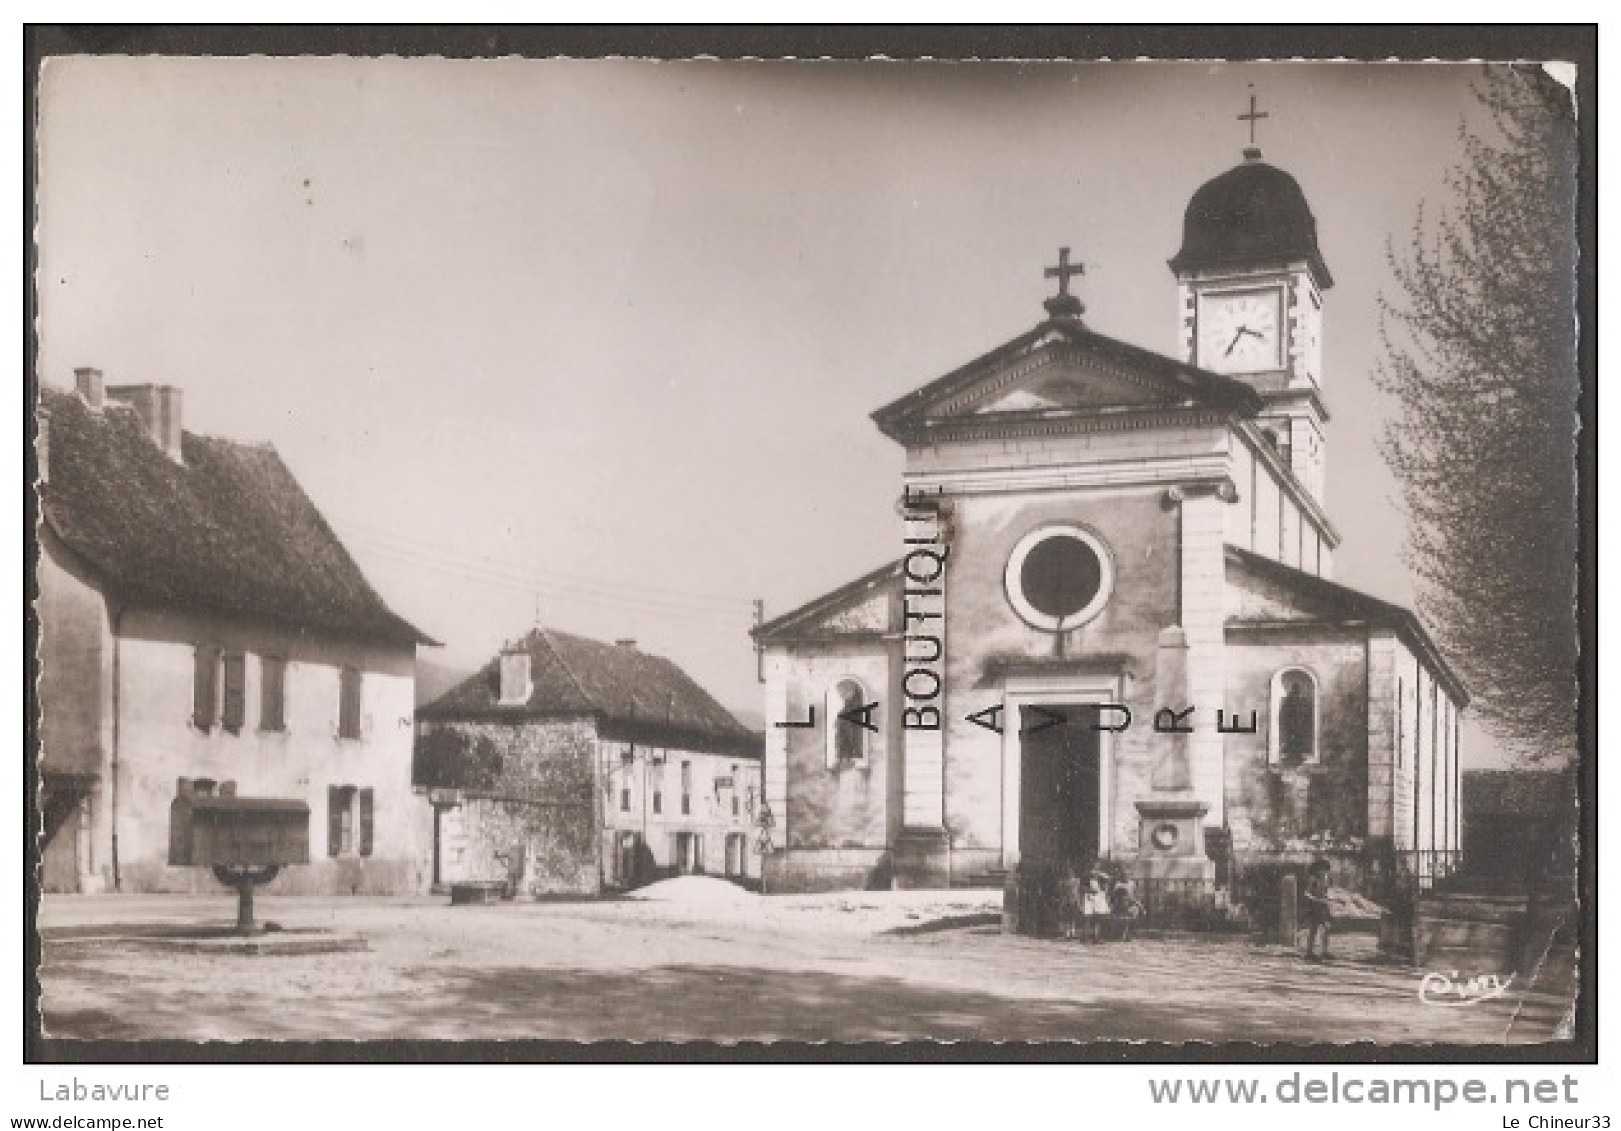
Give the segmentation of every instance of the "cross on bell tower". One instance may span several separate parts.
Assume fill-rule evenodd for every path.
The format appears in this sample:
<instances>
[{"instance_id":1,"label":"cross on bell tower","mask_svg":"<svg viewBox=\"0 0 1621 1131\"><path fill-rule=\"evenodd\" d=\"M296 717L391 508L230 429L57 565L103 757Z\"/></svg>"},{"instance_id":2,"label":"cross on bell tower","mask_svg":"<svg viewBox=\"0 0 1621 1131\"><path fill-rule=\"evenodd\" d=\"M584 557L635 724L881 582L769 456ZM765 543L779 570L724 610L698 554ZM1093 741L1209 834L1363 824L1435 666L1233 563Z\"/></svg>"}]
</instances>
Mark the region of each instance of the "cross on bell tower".
<instances>
[{"instance_id":1,"label":"cross on bell tower","mask_svg":"<svg viewBox=\"0 0 1621 1131\"><path fill-rule=\"evenodd\" d=\"M1257 101L1254 91L1253 84L1249 84L1249 111L1236 116L1238 120L1249 123L1249 145L1242 151L1245 159L1251 161L1259 161L1262 157L1262 153L1256 142L1256 122L1269 117L1269 113L1257 110Z\"/></svg>"},{"instance_id":2,"label":"cross on bell tower","mask_svg":"<svg viewBox=\"0 0 1621 1131\"><path fill-rule=\"evenodd\" d=\"M1070 263L1070 247L1060 247L1058 265L1044 268L1044 278L1056 278L1059 282L1059 290L1057 294L1046 299L1043 305L1052 319L1067 318L1079 319L1085 308L1080 299L1069 292L1069 281L1073 276L1085 275L1084 264L1078 262Z\"/></svg>"}]
</instances>

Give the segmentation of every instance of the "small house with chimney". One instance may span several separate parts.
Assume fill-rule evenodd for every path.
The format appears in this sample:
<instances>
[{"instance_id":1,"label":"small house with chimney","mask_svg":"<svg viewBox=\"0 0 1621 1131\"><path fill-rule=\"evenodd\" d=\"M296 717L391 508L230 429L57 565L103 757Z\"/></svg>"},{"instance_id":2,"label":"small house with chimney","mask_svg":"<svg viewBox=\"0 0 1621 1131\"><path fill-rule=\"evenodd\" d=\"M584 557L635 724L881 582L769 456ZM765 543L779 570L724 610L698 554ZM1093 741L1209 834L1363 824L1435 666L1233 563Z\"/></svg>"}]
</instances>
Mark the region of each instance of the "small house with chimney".
<instances>
[{"instance_id":1,"label":"small house with chimney","mask_svg":"<svg viewBox=\"0 0 1621 1131\"><path fill-rule=\"evenodd\" d=\"M99 370L79 369L74 391L43 387L38 412L38 589L42 887L57 892L218 890L207 870L169 866L168 813L182 778L196 794L233 782L240 794L302 800L310 808L310 865L284 869L272 892L401 893L426 888L431 813L410 782L415 649L434 642L387 607L273 448L184 431L181 389L163 385L107 386Z\"/></svg>"},{"instance_id":2,"label":"small house with chimney","mask_svg":"<svg viewBox=\"0 0 1621 1131\"><path fill-rule=\"evenodd\" d=\"M762 807L760 766L763 742L674 663L640 650L632 639L610 644L538 626L506 646L482 670L418 711L415 776L433 803L433 881L437 887L497 881L524 895L595 894L678 874L709 874L757 885Z\"/></svg>"}]
</instances>

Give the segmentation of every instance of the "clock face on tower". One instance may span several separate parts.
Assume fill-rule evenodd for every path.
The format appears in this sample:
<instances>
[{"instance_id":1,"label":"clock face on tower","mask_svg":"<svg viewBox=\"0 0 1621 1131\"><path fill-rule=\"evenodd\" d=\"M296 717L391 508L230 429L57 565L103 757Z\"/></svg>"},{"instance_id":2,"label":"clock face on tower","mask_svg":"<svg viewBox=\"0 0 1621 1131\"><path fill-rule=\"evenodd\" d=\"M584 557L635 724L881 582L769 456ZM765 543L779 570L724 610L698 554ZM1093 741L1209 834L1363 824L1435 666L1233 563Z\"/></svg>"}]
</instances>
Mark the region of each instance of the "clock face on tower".
<instances>
[{"instance_id":1,"label":"clock face on tower","mask_svg":"<svg viewBox=\"0 0 1621 1131\"><path fill-rule=\"evenodd\" d=\"M1200 295L1198 311L1197 363L1203 368L1224 374L1282 369L1283 363L1281 323L1282 292L1280 287Z\"/></svg>"}]
</instances>

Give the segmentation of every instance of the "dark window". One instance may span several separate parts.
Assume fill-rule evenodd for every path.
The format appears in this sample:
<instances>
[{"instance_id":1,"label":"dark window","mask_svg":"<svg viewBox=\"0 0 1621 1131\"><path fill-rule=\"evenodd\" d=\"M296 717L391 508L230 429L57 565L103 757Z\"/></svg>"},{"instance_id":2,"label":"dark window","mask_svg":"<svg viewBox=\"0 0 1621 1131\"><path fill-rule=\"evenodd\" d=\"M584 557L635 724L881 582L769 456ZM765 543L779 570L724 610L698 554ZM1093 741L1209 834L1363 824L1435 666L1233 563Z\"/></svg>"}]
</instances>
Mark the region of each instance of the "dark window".
<instances>
[{"instance_id":1,"label":"dark window","mask_svg":"<svg viewBox=\"0 0 1621 1131\"><path fill-rule=\"evenodd\" d=\"M838 684L835 690L835 705L837 710L830 722L834 729L834 752L836 764L848 764L861 761L866 755L866 731L858 722L852 721L855 716L844 718L838 717L860 709L863 705L863 692L861 686L853 680L845 680Z\"/></svg>"},{"instance_id":2,"label":"dark window","mask_svg":"<svg viewBox=\"0 0 1621 1131\"><path fill-rule=\"evenodd\" d=\"M350 738L359 738L361 733L361 673L355 668L346 667L341 670L340 675L339 737Z\"/></svg>"},{"instance_id":3,"label":"dark window","mask_svg":"<svg viewBox=\"0 0 1621 1131\"><path fill-rule=\"evenodd\" d=\"M681 786L682 790L681 811L682 815L689 815L691 811L691 803L690 794L692 783L692 770L691 763L684 761L681 765Z\"/></svg>"},{"instance_id":4,"label":"dark window","mask_svg":"<svg viewBox=\"0 0 1621 1131\"><path fill-rule=\"evenodd\" d=\"M691 809L691 800L689 794L683 794L681 801L681 813L684 815L690 815Z\"/></svg>"},{"instance_id":5,"label":"dark window","mask_svg":"<svg viewBox=\"0 0 1621 1131\"><path fill-rule=\"evenodd\" d=\"M356 791L354 786L328 786L328 852L330 856L344 855L353 851L354 839L354 802Z\"/></svg>"},{"instance_id":6,"label":"dark window","mask_svg":"<svg viewBox=\"0 0 1621 1131\"><path fill-rule=\"evenodd\" d=\"M731 801L731 810L734 817L739 815L740 811L740 800L734 791Z\"/></svg>"},{"instance_id":7,"label":"dark window","mask_svg":"<svg viewBox=\"0 0 1621 1131\"><path fill-rule=\"evenodd\" d=\"M245 656L240 653L226 653L223 658L223 703L221 719L222 727L233 734L240 731L245 721Z\"/></svg>"},{"instance_id":8,"label":"dark window","mask_svg":"<svg viewBox=\"0 0 1621 1131\"><path fill-rule=\"evenodd\" d=\"M1020 586L1026 601L1039 612L1050 617L1065 618L1080 612L1098 595L1103 579L1103 566L1095 550L1080 538L1064 533L1044 539L1032 548L1025 558L1020 571Z\"/></svg>"},{"instance_id":9,"label":"dark window","mask_svg":"<svg viewBox=\"0 0 1621 1131\"><path fill-rule=\"evenodd\" d=\"M359 826L358 854L364 857L372 856L374 829L374 791L369 787L358 790Z\"/></svg>"},{"instance_id":10,"label":"dark window","mask_svg":"<svg viewBox=\"0 0 1621 1131\"><path fill-rule=\"evenodd\" d=\"M260 728L269 731L279 731L285 729L285 681L286 661L280 658L264 657L260 661L261 673L261 711Z\"/></svg>"},{"instance_id":11,"label":"dark window","mask_svg":"<svg viewBox=\"0 0 1621 1131\"><path fill-rule=\"evenodd\" d=\"M631 792L629 788L622 788L620 795L620 810L627 812L631 809Z\"/></svg>"},{"instance_id":12,"label":"dark window","mask_svg":"<svg viewBox=\"0 0 1621 1131\"><path fill-rule=\"evenodd\" d=\"M1290 673L1283 678L1283 695L1279 708L1279 753L1283 758L1296 760L1313 757L1315 751L1315 714L1314 691L1311 680L1302 673Z\"/></svg>"},{"instance_id":13,"label":"dark window","mask_svg":"<svg viewBox=\"0 0 1621 1131\"><path fill-rule=\"evenodd\" d=\"M218 684L219 648L200 644L194 651L194 699L193 724L204 731L211 729L218 715Z\"/></svg>"},{"instance_id":14,"label":"dark window","mask_svg":"<svg viewBox=\"0 0 1621 1131\"><path fill-rule=\"evenodd\" d=\"M662 811L662 795L661 791L654 791L652 795L652 812L659 815Z\"/></svg>"}]
</instances>

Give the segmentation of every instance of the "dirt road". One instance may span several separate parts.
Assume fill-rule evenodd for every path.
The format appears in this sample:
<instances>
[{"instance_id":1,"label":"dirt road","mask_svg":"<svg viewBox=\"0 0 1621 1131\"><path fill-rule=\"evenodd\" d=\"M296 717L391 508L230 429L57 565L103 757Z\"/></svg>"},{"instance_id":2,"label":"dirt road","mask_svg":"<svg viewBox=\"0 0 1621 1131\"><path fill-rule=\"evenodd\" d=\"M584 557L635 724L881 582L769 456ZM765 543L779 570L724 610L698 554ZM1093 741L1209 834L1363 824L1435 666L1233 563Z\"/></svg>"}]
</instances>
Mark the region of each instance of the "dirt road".
<instances>
[{"instance_id":1,"label":"dirt road","mask_svg":"<svg viewBox=\"0 0 1621 1131\"><path fill-rule=\"evenodd\" d=\"M109 1039L603 1039L740 1041L1039 1040L1501 1042L1518 1004L1513 995L1467 1007L1437 1007L1418 1000L1419 973L1378 961L1367 938L1346 938L1334 964L1308 966L1291 954L1230 938L1144 939L1098 946L1005 936L987 922L1000 900L994 892L887 892L808 897L756 897L724 904L631 902L527 903L449 908L444 900L264 899L260 912L287 925L360 932L371 944L367 953L272 957L173 953L121 937L134 925L231 920L231 897L48 897L41 911L43 1008L47 1036Z\"/></svg>"}]
</instances>

